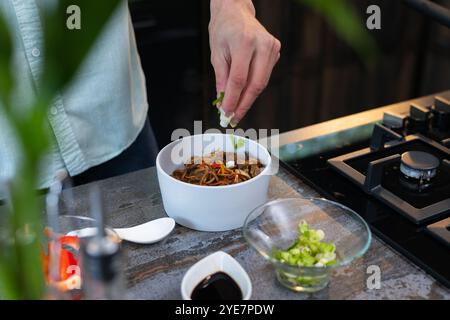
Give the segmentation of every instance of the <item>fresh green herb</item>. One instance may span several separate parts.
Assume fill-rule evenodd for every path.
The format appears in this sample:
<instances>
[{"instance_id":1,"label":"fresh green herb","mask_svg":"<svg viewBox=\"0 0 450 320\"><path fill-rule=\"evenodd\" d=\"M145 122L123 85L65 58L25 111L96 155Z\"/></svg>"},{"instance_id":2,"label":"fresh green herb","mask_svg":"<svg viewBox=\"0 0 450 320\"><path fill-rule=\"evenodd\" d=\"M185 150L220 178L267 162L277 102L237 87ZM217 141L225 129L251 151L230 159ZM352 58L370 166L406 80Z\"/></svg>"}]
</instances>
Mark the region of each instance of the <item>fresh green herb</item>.
<instances>
[{"instance_id":1,"label":"fresh green herb","mask_svg":"<svg viewBox=\"0 0 450 320\"><path fill-rule=\"evenodd\" d=\"M320 267L325 266L330 266L336 264L336 260L335 245L331 243L323 242L322 241L325 235L323 231L319 229L320 230L311 229L305 221L301 221L298 227L299 236L291 246L286 250L274 250L273 257L280 262L287 263L294 266L316 266Z\"/></svg>"},{"instance_id":2,"label":"fresh green herb","mask_svg":"<svg viewBox=\"0 0 450 320\"><path fill-rule=\"evenodd\" d=\"M212 105L215 106L220 105L222 102L223 101L225 92L220 92L219 95L219 97L212 102Z\"/></svg>"},{"instance_id":3,"label":"fresh green herb","mask_svg":"<svg viewBox=\"0 0 450 320\"><path fill-rule=\"evenodd\" d=\"M234 150L236 150L244 146L245 144L245 143L244 139L240 138L236 138L234 134L232 134L231 137L231 139Z\"/></svg>"}]
</instances>

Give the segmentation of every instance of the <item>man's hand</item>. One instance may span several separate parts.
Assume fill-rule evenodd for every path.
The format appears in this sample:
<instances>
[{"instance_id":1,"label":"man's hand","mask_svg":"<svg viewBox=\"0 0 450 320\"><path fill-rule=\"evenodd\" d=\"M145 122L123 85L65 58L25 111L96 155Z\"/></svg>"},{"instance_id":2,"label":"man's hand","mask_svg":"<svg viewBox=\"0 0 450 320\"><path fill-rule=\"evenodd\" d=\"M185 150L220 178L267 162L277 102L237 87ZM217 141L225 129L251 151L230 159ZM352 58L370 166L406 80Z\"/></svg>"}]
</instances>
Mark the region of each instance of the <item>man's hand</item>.
<instances>
[{"instance_id":1,"label":"man's hand","mask_svg":"<svg viewBox=\"0 0 450 320\"><path fill-rule=\"evenodd\" d=\"M251 0L211 0L211 19L209 25L209 33L211 52L211 62L215 71L217 93L225 92L225 96L221 106L227 115L234 114L231 124L236 125L244 116L258 97L268 84L272 70L279 58L281 45L279 41L269 33L258 21L255 17L255 10Z\"/></svg>"}]
</instances>

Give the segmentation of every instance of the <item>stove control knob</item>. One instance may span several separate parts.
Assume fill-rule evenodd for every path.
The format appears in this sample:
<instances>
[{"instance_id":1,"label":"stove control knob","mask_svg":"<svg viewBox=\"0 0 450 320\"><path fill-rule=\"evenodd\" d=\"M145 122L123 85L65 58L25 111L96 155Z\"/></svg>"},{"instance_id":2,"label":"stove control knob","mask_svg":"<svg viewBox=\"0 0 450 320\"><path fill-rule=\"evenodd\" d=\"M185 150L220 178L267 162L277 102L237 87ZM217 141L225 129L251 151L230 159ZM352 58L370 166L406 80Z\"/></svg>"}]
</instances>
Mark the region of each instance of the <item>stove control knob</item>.
<instances>
[{"instance_id":1,"label":"stove control knob","mask_svg":"<svg viewBox=\"0 0 450 320\"><path fill-rule=\"evenodd\" d=\"M412 118L418 121L427 121L429 117L430 113L429 109L425 107L423 107L413 103L410 108L410 118Z\"/></svg>"},{"instance_id":2,"label":"stove control knob","mask_svg":"<svg viewBox=\"0 0 450 320\"><path fill-rule=\"evenodd\" d=\"M408 123L407 128L410 133L417 133L417 132L425 134L428 130L429 126L430 113L429 109L416 104L412 104L410 108L410 115L408 118Z\"/></svg>"},{"instance_id":3,"label":"stove control knob","mask_svg":"<svg viewBox=\"0 0 450 320\"><path fill-rule=\"evenodd\" d=\"M405 122L406 116L402 114L400 114L390 111L388 111L383 114L383 118L382 122L383 126L384 126L398 133L403 130L403 129Z\"/></svg>"},{"instance_id":4,"label":"stove control knob","mask_svg":"<svg viewBox=\"0 0 450 320\"><path fill-rule=\"evenodd\" d=\"M436 96L435 99L434 105L434 109L437 111L446 113L450 113L450 100L441 96Z\"/></svg>"},{"instance_id":5,"label":"stove control knob","mask_svg":"<svg viewBox=\"0 0 450 320\"><path fill-rule=\"evenodd\" d=\"M433 127L441 131L450 131L450 100L441 96L436 96L434 104L432 108L433 117L433 121L432 123Z\"/></svg>"}]
</instances>

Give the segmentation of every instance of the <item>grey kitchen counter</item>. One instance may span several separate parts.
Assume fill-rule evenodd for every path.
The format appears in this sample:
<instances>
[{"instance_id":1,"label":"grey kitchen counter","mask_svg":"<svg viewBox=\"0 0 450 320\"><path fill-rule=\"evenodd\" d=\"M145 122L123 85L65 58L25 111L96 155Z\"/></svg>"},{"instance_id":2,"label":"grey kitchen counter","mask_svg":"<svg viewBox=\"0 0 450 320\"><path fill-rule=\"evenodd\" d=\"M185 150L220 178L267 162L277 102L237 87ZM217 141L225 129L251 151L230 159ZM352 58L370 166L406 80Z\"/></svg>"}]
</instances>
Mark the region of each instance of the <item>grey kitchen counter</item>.
<instances>
[{"instance_id":1,"label":"grey kitchen counter","mask_svg":"<svg viewBox=\"0 0 450 320\"><path fill-rule=\"evenodd\" d=\"M283 287L277 282L272 266L247 245L240 229L226 232L199 232L177 225L172 233L161 242L151 245L141 245L126 243L123 246L126 258L127 296L132 299L181 299L180 288L182 277L189 267L202 258L216 251L222 250L235 257L248 273L251 279L253 287L252 299L395 299L450 299L450 290L440 284L433 278L401 256L375 236L367 253L349 266L335 270L332 275L330 283L327 288L313 294L291 292ZM128 174L104 180L98 182L104 196L108 225L115 227L128 227L157 218L166 216L162 203L155 168L150 168ZM278 174L271 178L269 198L306 197L319 196L315 191L281 168ZM89 184L73 188L73 201L69 202L63 198L65 210L72 214L86 215ZM381 271L381 289L368 289L366 283L368 277L367 268L371 265L378 265Z\"/></svg>"}]
</instances>

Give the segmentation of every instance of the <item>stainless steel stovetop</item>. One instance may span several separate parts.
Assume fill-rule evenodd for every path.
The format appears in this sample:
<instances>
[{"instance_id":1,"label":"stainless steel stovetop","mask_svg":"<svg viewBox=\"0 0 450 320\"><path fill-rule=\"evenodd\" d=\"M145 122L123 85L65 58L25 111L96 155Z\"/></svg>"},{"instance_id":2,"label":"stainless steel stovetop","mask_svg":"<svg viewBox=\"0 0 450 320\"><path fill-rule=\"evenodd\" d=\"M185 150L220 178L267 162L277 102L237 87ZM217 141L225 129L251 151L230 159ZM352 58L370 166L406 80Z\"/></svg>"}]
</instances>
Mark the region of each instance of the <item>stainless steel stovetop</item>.
<instances>
[{"instance_id":1,"label":"stainless steel stovetop","mask_svg":"<svg viewBox=\"0 0 450 320\"><path fill-rule=\"evenodd\" d=\"M433 95L380 108L281 134L280 141L279 156L283 165L294 174L314 188L325 197L343 204L358 212L369 224L373 232L401 253L435 277L450 288L450 90Z\"/></svg>"}]
</instances>

